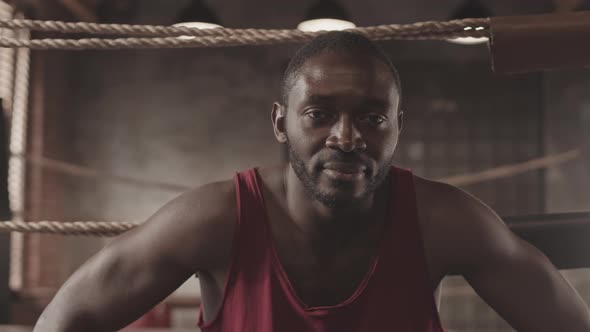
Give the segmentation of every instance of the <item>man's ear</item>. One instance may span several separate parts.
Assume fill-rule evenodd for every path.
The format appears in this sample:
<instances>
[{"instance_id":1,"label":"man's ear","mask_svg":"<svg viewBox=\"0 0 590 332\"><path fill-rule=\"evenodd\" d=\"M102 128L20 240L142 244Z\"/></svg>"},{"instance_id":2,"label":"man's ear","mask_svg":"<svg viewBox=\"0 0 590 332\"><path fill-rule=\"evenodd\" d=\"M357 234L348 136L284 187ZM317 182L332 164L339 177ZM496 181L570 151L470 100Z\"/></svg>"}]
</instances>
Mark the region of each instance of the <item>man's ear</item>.
<instances>
[{"instance_id":1,"label":"man's ear","mask_svg":"<svg viewBox=\"0 0 590 332\"><path fill-rule=\"evenodd\" d=\"M401 110L399 110L398 115L398 125L399 133L401 133L403 128L404 114L405 113Z\"/></svg>"},{"instance_id":2,"label":"man's ear","mask_svg":"<svg viewBox=\"0 0 590 332\"><path fill-rule=\"evenodd\" d=\"M286 124L286 106L282 105L277 102L275 102L271 113L273 126L273 130L276 138L278 142L283 143L287 143Z\"/></svg>"}]
</instances>

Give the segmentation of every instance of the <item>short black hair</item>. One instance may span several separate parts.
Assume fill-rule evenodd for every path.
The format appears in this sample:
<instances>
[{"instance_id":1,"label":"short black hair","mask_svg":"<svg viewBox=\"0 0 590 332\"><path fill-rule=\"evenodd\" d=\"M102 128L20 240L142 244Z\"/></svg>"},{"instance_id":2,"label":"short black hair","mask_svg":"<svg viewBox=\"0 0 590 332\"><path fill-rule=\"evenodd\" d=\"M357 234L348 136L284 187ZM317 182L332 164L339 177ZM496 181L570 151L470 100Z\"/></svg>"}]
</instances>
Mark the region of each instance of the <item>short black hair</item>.
<instances>
[{"instance_id":1,"label":"short black hair","mask_svg":"<svg viewBox=\"0 0 590 332\"><path fill-rule=\"evenodd\" d=\"M283 76L281 84L281 101L283 105L287 105L288 94L295 83L296 78L299 74L301 69L307 60L313 57L329 51L338 51L373 56L387 65L392 74L401 99L401 85L399 75L397 70L382 48L363 35L356 33L345 31L331 31L318 36L303 46L297 51L288 64Z\"/></svg>"}]
</instances>

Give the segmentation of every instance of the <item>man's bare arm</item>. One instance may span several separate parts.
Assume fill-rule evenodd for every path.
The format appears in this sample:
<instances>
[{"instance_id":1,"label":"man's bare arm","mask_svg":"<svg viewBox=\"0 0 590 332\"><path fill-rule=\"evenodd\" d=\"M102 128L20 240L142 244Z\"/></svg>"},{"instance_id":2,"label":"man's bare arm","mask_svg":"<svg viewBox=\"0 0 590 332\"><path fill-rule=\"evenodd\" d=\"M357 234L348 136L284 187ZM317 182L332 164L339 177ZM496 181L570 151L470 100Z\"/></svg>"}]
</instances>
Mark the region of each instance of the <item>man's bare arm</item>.
<instances>
[{"instance_id":1,"label":"man's bare arm","mask_svg":"<svg viewBox=\"0 0 590 332\"><path fill-rule=\"evenodd\" d=\"M45 310L35 327L34 332L105 331L115 331L129 324L162 300L196 272L219 268L228 259L231 248L231 240L236 217L235 198L233 182L227 181L204 186L184 194L167 204L143 225L117 238L87 262L71 276Z\"/></svg>"},{"instance_id":2,"label":"man's bare arm","mask_svg":"<svg viewBox=\"0 0 590 332\"><path fill-rule=\"evenodd\" d=\"M447 185L439 210L443 212L437 222L450 228L445 230L447 246L444 256L448 258L447 264L457 272L462 273L478 294L510 324L520 332L564 331L575 332L590 332L590 313L586 305L576 292L541 252L513 234L494 212L480 201L460 190Z\"/></svg>"}]
</instances>

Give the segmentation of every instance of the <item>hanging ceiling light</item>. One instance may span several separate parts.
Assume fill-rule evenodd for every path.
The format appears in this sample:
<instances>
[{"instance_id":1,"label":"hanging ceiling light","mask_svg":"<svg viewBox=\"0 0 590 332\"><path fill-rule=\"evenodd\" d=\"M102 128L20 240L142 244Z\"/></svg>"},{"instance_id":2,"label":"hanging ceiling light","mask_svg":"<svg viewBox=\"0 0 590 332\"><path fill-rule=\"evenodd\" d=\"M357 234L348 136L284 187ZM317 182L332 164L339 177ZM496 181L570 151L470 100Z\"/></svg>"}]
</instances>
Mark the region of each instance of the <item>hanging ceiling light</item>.
<instances>
[{"instance_id":1,"label":"hanging ceiling light","mask_svg":"<svg viewBox=\"0 0 590 332\"><path fill-rule=\"evenodd\" d=\"M302 31L341 30L356 28L355 24L351 22L347 11L340 5L336 2L331 0L318 0L308 11L305 20L298 25L297 28Z\"/></svg>"},{"instance_id":2,"label":"hanging ceiling light","mask_svg":"<svg viewBox=\"0 0 590 332\"><path fill-rule=\"evenodd\" d=\"M491 14L487 8L480 4L478 0L466 0L462 5L457 8L451 18L453 20L457 20L469 18L486 18L491 16ZM466 45L471 45L484 43L488 41L488 37L481 37L477 38L473 37L461 37L459 38L448 39L449 42ZM469 27L464 30L474 30L483 29L482 27Z\"/></svg>"},{"instance_id":3,"label":"hanging ceiling light","mask_svg":"<svg viewBox=\"0 0 590 332\"><path fill-rule=\"evenodd\" d=\"M186 8L182 10L176 21L180 22L173 25L174 26L194 28L200 29L221 28L220 20L213 10L205 4L203 0L193 0ZM188 36L182 36L179 38L193 38Z\"/></svg>"}]
</instances>

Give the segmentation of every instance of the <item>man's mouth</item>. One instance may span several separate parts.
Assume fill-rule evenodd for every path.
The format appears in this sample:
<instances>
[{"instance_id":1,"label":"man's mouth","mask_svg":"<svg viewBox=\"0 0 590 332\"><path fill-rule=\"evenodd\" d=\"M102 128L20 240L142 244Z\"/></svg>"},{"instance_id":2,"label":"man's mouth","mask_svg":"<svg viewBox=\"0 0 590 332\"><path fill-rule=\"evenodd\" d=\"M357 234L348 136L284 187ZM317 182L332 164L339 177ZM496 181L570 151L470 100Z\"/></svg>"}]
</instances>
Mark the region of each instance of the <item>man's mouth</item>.
<instances>
[{"instance_id":1,"label":"man's mouth","mask_svg":"<svg viewBox=\"0 0 590 332\"><path fill-rule=\"evenodd\" d=\"M347 181L355 181L360 179L363 177L366 170L366 166L357 163L335 162L330 162L323 165L323 169L324 173L334 180Z\"/></svg>"},{"instance_id":2,"label":"man's mouth","mask_svg":"<svg viewBox=\"0 0 590 332\"><path fill-rule=\"evenodd\" d=\"M343 173L349 174L362 173L366 170L366 166L357 163L339 162L329 162L325 164L322 166L326 169L338 172Z\"/></svg>"}]
</instances>

